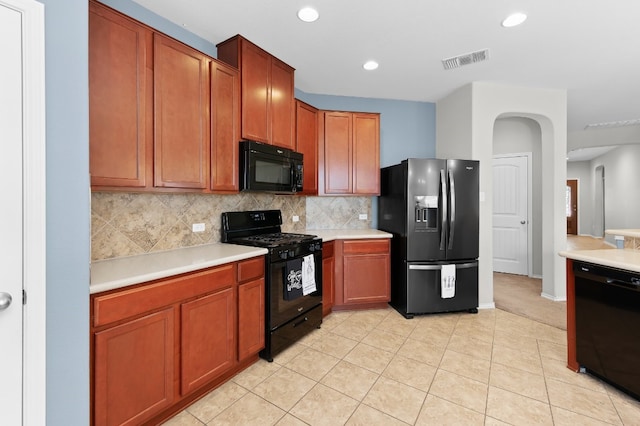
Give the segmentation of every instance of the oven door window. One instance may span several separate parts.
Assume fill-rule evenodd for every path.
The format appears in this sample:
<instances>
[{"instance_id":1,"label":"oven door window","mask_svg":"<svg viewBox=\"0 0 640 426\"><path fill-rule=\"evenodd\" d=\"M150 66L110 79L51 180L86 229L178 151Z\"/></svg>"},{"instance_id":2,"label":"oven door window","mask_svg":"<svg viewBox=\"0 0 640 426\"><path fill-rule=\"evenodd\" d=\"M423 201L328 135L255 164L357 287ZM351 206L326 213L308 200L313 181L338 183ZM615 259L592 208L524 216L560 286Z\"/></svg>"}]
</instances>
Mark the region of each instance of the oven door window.
<instances>
[{"instance_id":1,"label":"oven door window","mask_svg":"<svg viewBox=\"0 0 640 426\"><path fill-rule=\"evenodd\" d=\"M271 264L270 283L271 288L270 295L270 311L271 315L269 327L273 329L289 321L304 312L316 306L322 302L322 270L321 253L314 254L316 291L306 295L294 295L293 297L286 287L289 283L287 276L291 272L291 268L287 268L287 261L276 262Z\"/></svg>"}]
</instances>

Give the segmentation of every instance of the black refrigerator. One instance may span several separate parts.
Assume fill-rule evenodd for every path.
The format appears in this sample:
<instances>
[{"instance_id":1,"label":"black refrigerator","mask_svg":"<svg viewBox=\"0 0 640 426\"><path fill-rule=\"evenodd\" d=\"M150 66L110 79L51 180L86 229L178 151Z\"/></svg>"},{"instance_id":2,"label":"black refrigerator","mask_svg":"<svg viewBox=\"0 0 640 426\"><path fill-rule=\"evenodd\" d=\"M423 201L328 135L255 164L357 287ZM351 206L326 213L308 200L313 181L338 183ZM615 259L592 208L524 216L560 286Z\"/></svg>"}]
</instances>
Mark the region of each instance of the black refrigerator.
<instances>
[{"instance_id":1,"label":"black refrigerator","mask_svg":"<svg viewBox=\"0 0 640 426\"><path fill-rule=\"evenodd\" d=\"M419 314L469 310L477 314L478 300L479 162L473 160L408 158L397 165L381 168L381 194L378 200L378 229L394 234L391 240L391 305L407 319Z\"/></svg>"}]
</instances>

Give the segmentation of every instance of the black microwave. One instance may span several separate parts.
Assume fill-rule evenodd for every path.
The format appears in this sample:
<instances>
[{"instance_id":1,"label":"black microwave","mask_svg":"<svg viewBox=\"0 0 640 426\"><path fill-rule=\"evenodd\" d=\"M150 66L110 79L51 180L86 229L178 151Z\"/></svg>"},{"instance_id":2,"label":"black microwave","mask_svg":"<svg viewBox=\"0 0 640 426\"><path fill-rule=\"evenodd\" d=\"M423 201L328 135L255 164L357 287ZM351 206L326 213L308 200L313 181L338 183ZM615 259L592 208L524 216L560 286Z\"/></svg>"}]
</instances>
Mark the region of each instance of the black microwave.
<instances>
[{"instance_id":1,"label":"black microwave","mask_svg":"<svg viewBox=\"0 0 640 426\"><path fill-rule=\"evenodd\" d=\"M267 192L292 194L303 190L303 155L292 150L254 141L240 141L240 191L246 191Z\"/></svg>"}]
</instances>

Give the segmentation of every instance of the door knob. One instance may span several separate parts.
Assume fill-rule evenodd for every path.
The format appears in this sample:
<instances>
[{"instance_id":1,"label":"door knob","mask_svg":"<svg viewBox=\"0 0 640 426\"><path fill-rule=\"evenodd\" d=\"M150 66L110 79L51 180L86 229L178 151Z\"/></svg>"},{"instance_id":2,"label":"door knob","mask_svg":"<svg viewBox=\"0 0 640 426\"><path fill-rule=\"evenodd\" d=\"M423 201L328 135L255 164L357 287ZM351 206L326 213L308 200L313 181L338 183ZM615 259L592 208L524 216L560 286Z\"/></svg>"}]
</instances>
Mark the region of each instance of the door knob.
<instances>
[{"instance_id":1,"label":"door knob","mask_svg":"<svg viewBox=\"0 0 640 426\"><path fill-rule=\"evenodd\" d=\"M0 293L0 311L3 310L7 309L10 305L12 301L12 297L9 293L1 292Z\"/></svg>"},{"instance_id":2,"label":"door knob","mask_svg":"<svg viewBox=\"0 0 640 426\"><path fill-rule=\"evenodd\" d=\"M521 224L525 224L527 222L525 220L521 220L520 222Z\"/></svg>"}]
</instances>

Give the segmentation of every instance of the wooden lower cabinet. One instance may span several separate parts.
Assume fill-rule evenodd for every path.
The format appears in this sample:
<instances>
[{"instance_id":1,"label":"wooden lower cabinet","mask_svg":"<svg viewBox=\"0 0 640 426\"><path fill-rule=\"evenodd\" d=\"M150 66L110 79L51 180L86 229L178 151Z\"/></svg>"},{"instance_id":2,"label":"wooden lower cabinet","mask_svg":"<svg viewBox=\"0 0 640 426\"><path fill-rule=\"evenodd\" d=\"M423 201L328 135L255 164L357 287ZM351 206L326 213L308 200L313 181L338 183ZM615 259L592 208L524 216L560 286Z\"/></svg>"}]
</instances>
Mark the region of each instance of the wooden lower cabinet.
<instances>
[{"instance_id":1,"label":"wooden lower cabinet","mask_svg":"<svg viewBox=\"0 0 640 426\"><path fill-rule=\"evenodd\" d=\"M158 424L178 412L201 396L218 386L258 359L258 353L264 345L264 259L262 256L112 291L91 295L91 305L92 425L111 425Z\"/></svg>"},{"instance_id":2,"label":"wooden lower cabinet","mask_svg":"<svg viewBox=\"0 0 640 426\"><path fill-rule=\"evenodd\" d=\"M224 372L233 367L236 358L235 353L235 300L233 288L230 287L215 293L181 304L181 394L187 394L220 375Z\"/></svg>"},{"instance_id":3,"label":"wooden lower cabinet","mask_svg":"<svg viewBox=\"0 0 640 426\"><path fill-rule=\"evenodd\" d=\"M238 334L238 359L241 361L263 349L265 344L265 285L264 278L238 285L238 302L239 316L242 320L239 327Z\"/></svg>"},{"instance_id":4,"label":"wooden lower cabinet","mask_svg":"<svg viewBox=\"0 0 640 426\"><path fill-rule=\"evenodd\" d=\"M368 239L336 241L336 247L335 302L334 309L345 309L385 307L390 299L390 240L386 239Z\"/></svg>"},{"instance_id":5,"label":"wooden lower cabinet","mask_svg":"<svg viewBox=\"0 0 640 426\"><path fill-rule=\"evenodd\" d=\"M140 424L171 405L174 399L174 308L170 307L163 310L96 333L95 338L94 380L95 392L95 425L127 425Z\"/></svg>"},{"instance_id":6,"label":"wooden lower cabinet","mask_svg":"<svg viewBox=\"0 0 640 426\"><path fill-rule=\"evenodd\" d=\"M323 280L322 287L323 295L322 299L323 307L323 318L332 312L332 308L335 302L335 271L334 242L331 241L323 243L323 250L322 254L323 262Z\"/></svg>"}]
</instances>

